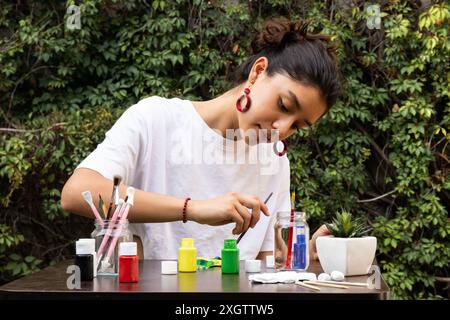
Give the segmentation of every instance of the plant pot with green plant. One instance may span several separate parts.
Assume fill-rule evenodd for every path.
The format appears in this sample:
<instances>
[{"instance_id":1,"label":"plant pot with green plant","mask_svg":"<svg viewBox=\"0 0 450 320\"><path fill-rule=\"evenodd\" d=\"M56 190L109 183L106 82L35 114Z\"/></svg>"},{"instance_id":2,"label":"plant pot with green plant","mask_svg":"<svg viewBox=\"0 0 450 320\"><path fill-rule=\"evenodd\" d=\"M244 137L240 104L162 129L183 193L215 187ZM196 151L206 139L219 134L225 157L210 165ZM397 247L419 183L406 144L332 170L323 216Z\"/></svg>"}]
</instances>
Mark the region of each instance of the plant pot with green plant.
<instances>
[{"instance_id":1,"label":"plant pot with green plant","mask_svg":"<svg viewBox=\"0 0 450 320\"><path fill-rule=\"evenodd\" d=\"M353 218L351 213L345 210L337 213L331 224L325 223L331 235L317 238L316 243L318 257L322 267L327 274L333 271L341 271L345 276L364 275L368 274L376 253L377 239L372 236L366 236L370 230L361 218Z\"/></svg>"}]
</instances>

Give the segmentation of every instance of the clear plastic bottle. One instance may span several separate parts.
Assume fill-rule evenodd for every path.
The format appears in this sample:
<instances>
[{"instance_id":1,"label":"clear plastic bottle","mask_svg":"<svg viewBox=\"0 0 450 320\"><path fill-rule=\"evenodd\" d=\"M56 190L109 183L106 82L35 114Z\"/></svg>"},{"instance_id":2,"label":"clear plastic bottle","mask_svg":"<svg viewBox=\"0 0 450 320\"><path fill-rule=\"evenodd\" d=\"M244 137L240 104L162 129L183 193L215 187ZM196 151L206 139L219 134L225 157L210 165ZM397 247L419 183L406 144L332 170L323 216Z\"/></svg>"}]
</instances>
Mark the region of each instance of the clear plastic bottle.
<instances>
[{"instance_id":1,"label":"clear plastic bottle","mask_svg":"<svg viewBox=\"0 0 450 320\"><path fill-rule=\"evenodd\" d=\"M284 211L282 212L277 212L275 227L275 246L274 250L275 254L275 267L277 271L286 270L306 271L309 266L309 227L306 220L306 214L303 212L294 212L293 217L290 211Z\"/></svg>"},{"instance_id":2,"label":"clear plastic bottle","mask_svg":"<svg viewBox=\"0 0 450 320\"><path fill-rule=\"evenodd\" d=\"M133 236L131 232L128 228L129 223L127 219L121 221L118 219L112 223L110 220L104 220L103 224L96 221L94 230L91 234L91 238L95 238L95 247L97 256L102 250L100 259L97 264L98 275L109 275L118 276L118 263L119 255L118 249L121 242L129 242L133 241ZM108 268L102 268L101 262L105 259L114 236L119 238L109 260L110 264Z\"/></svg>"}]
</instances>

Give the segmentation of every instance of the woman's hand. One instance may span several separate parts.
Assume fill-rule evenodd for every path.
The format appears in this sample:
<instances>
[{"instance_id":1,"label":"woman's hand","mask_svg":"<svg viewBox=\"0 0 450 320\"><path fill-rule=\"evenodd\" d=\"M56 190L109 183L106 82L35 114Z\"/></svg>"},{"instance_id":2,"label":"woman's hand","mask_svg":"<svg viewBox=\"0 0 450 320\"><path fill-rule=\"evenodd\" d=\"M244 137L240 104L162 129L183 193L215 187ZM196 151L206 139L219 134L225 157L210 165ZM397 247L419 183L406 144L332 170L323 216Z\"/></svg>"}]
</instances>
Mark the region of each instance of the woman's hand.
<instances>
[{"instance_id":1,"label":"woman's hand","mask_svg":"<svg viewBox=\"0 0 450 320\"><path fill-rule=\"evenodd\" d=\"M324 224L314 233L310 241L309 250L311 259L317 260L318 259L317 252L316 243L316 239L321 236L326 236L330 234L330 233L325 224Z\"/></svg>"},{"instance_id":2,"label":"woman's hand","mask_svg":"<svg viewBox=\"0 0 450 320\"><path fill-rule=\"evenodd\" d=\"M233 234L239 234L246 231L249 227L253 228L260 219L260 210L267 216L271 215L268 208L257 196L253 196L231 192L224 195L212 199L204 200L192 200L188 203L187 210L187 219L202 224L206 224L214 226L222 225L235 222L237 224L233 230ZM252 210L250 214L248 208Z\"/></svg>"}]
</instances>

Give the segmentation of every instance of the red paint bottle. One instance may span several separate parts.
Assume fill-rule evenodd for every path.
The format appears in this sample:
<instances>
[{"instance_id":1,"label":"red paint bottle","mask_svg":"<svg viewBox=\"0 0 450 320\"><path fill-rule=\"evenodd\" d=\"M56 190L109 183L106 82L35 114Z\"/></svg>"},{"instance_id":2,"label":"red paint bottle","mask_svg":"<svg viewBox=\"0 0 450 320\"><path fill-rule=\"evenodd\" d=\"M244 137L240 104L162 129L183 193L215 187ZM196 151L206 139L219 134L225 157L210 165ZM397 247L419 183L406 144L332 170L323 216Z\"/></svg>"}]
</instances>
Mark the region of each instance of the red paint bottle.
<instances>
[{"instance_id":1,"label":"red paint bottle","mask_svg":"<svg viewBox=\"0 0 450 320\"><path fill-rule=\"evenodd\" d=\"M139 264L137 252L137 242L122 242L119 246L119 282L138 282L139 278L139 270L138 266Z\"/></svg>"}]
</instances>

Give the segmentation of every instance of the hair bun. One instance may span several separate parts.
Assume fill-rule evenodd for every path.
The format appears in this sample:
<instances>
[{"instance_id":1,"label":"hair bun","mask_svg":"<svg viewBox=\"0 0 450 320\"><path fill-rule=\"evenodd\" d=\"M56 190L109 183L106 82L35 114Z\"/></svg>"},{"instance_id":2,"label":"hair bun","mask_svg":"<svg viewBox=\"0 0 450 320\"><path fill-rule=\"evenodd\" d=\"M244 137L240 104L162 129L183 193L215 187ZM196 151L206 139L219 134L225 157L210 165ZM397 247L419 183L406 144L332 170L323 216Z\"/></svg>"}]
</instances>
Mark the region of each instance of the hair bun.
<instances>
[{"instance_id":1,"label":"hair bun","mask_svg":"<svg viewBox=\"0 0 450 320\"><path fill-rule=\"evenodd\" d=\"M254 54L255 54L267 48L283 48L287 43L306 41L319 40L327 42L329 41L329 37L321 34L308 33L309 21L298 21L294 22L284 17L275 18L265 22L260 32L256 36L252 42L251 45Z\"/></svg>"}]
</instances>

